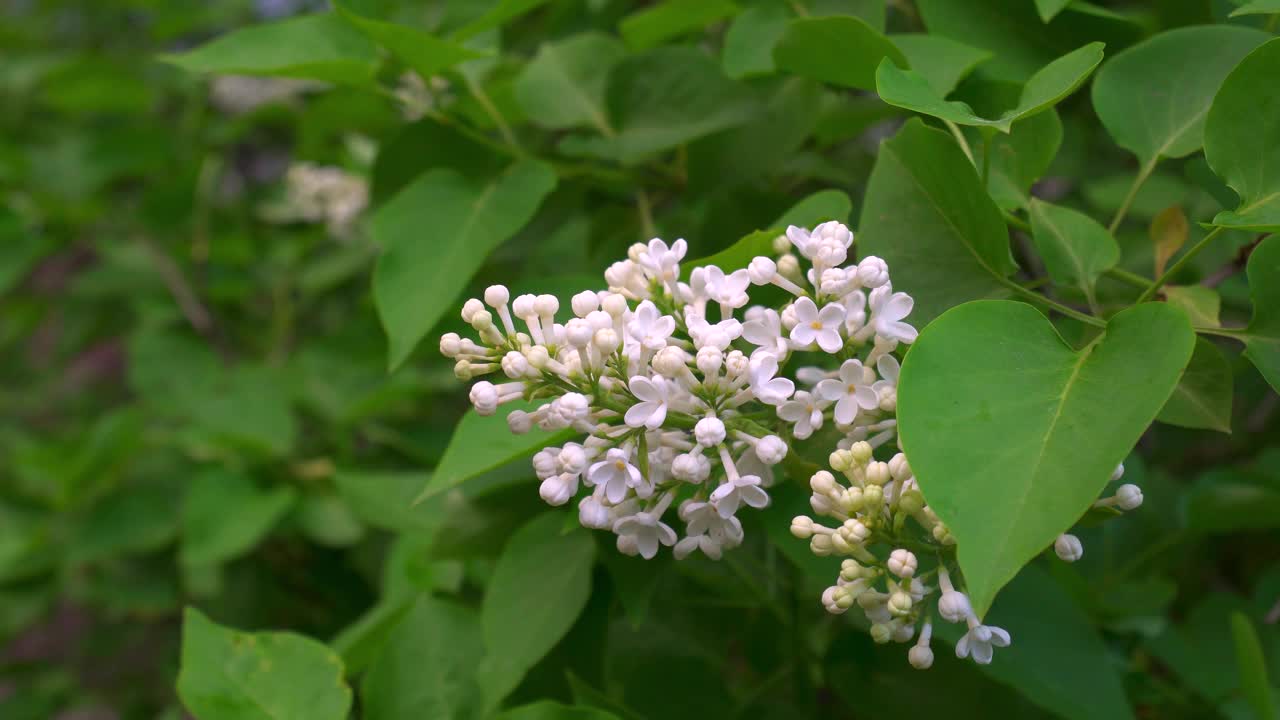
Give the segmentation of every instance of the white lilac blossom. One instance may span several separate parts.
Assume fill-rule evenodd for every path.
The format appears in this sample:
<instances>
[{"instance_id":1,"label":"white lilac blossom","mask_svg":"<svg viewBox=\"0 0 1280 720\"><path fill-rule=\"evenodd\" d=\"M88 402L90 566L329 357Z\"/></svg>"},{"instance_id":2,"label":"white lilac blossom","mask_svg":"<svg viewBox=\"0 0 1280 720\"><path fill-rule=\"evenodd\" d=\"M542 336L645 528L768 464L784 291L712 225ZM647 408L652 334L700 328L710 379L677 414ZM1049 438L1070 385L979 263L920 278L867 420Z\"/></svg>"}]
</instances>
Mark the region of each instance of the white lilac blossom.
<instances>
[{"instance_id":1,"label":"white lilac blossom","mask_svg":"<svg viewBox=\"0 0 1280 720\"><path fill-rule=\"evenodd\" d=\"M462 318L476 331L474 340L449 333L440 340L441 353L454 360L457 378L474 382L469 395L478 414L493 414L516 400L534 404L508 412L507 423L513 433L573 429L584 437L562 446L544 448L532 457L541 497L554 506L566 505L577 496L578 520L587 527L614 531L619 551L648 558L668 546L680 559L698 551L714 560L744 541L739 512L769 505L771 485L786 474L774 470L790 453L792 443L835 426L846 443L866 439L878 446L894 438L898 348L915 336L903 319L911 306L909 296L891 291L888 268L880 258L852 259L853 234L840 222L827 222L811 230L793 227L775 242L776 258L757 256L745 268L681 267L688 249L686 241L637 243L604 273L606 288L573 294L566 318L556 297L514 293L497 285L462 306ZM903 590L892 605L899 613L909 605L915 558L898 557ZM787 292L788 302L772 307L751 303L757 288L767 284ZM797 377L815 379L812 387L796 392ZM802 352L815 367L795 367ZM683 528L667 518L673 504ZM904 625L889 626L889 636L902 635ZM886 300L868 300L867 292L886 294Z\"/></svg>"}]
</instances>

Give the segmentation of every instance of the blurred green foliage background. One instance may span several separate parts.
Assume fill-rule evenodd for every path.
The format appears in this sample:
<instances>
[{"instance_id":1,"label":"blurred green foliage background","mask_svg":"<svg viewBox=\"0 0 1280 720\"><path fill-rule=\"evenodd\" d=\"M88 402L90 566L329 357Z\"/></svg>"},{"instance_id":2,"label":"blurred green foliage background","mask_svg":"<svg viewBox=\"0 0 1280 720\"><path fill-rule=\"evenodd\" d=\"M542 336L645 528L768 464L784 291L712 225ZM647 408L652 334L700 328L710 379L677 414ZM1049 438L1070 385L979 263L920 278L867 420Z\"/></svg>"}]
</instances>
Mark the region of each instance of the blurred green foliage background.
<instances>
[{"instance_id":1,"label":"blurred green foliage background","mask_svg":"<svg viewBox=\"0 0 1280 720\"><path fill-rule=\"evenodd\" d=\"M566 516L541 504L525 457L506 462L499 445L466 447L468 464L486 471L451 491L414 506L468 407L465 388L433 349L440 332L457 329L462 294L431 292L441 282L472 293L492 282L557 294L600 285L603 269L639 239L685 237L702 257L766 226L811 193L836 189L851 198L853 228L877 146L908 115L864 91L777 70L770 51L793 16L853 15L892 39L925 31L965 43L995 59L954 67L955 95L978 107L1056 55L1104 39L1108 55L1164 29L1224 21L1274 31L1274 14L1236 17L1226 0L1070 3L1046 24L1032 0L727 0L379 1L344 5L342 18L312 1L8 0L0 6L0 719L184 717L176 686L196 717L344 717L347 711L366 718L470 718L543 700L518 718L862 718L871 716L1249 718L1230 619L1238 611L1257 631L1273 688L1280 683L1280 411L1280 401L1248 362L1236 356L1230 434L1154 426L1127 465L1148 503L1123 521L1085 532L1082 562L1037 561L997 599L994 614L1016 642L987 669L945 658L923 673L816 602L832 571L785 531L806 495L799 483L751 522L747 544L722 561L621 558L608 535L560 534ZM468 261L417 283L424 304L381 322L371 290L381 221L398 237L419 237L428 260L447 257L459 240L435 227L443 197L424 196L391 221L377 212L398 192L432 171L449 187L482 187L519 159L552 169L555 179L520 218L510 202L494 210L494 230L465 238ZM1061 141L1034 193L1106 216L1121 204L1137 165L1105 135L1084 92L1058 106ZM1223 204L1202 158L1163 162L1143 188L1118 233L1128 271L1151 276L1151 219L1173 206L1195 221ZM221 627L309 636L258 636L278 668L269 685L306 688L306 715L198 710L239 642ZM1212 282L1225 324L1244 324L1250 307L1241 269L1254 237L1243 234L1198 256L1182 283ZM243 48L162 61L236 29L307 16L318 49L289 35L262 41L279 77L238 76L260 57ZM454 40L477 56L414 76L436 61L362 44L359 22L384 22ZM412 339L389 345L383 325L400 322ZM1127 290L1110 278L1098 288L1102 305ZM302 67L297 54L314 51L332 60ZM514 667L495 669L495 646Z\"/></svg>"}]
</instances>

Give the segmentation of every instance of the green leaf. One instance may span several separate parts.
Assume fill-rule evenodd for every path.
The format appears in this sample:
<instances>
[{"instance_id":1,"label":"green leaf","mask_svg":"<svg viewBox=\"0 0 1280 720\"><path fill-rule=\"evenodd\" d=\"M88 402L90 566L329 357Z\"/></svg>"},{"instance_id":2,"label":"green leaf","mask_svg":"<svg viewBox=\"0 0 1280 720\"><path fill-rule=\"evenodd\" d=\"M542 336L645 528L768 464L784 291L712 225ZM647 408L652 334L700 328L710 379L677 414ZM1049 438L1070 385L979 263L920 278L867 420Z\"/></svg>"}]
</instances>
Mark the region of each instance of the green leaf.
<instances>
[{"instance_id":1,"label":"green leaf","mask_svg":"<svg viewBox=\"0 0 1280 720\"><path fill-rule=\"evenodd\" d=\"M1280 83L1274 82L1280 73L1280 37L1264 43L1244 58L1226 78L1213 101L1204 128L1205 155L1210 167L1239 195L1241 204L1236 210L1220 212L1213 220L1215 225L1247 230L1273 232L1280 231Z\"/></svg>"},{"instance_id":2,"label":"green leaf","mask_svg":"<svg viewBox=\"0 0 1280 720\"><path fill-rule=\"evenodd\" d=\"M1042 20L1046 23L1050 22L1053 18L1070 4L1073 0L1035 0L1037 10Z\"/></svg>"},{"instance_id":3,"label":"green leaf","mask_svg":"<svg viewBox=\"0 0 1280 720\"><path fill-rule=\"evenodd\" d=\"M744 10L735 17L725 34L721 62L727 75L735 79L774 73L773 49L786 31L791 16L784 4L767 0Z\"/></svg>"},{"instance_id":4,"label":"green leaf","mask_svg":"<svg viewBox=\"0 0 1280 720\"><path fill-rule=\"evenodd\" d=\"M455 312L457 298L489 253L526 224L557 183L553 169L538 161L518 161L497 176L484 181L469 179L450 169L431 169L387 202L373 217L373 235L384 248L374 271L373 286L376 306L390 342L389 368L398 368L443 314Z\"/></svg>"},{"instance_id":5,"label":"green leaf","mask_svg":"<svg viewBox=\"0 0 1280 720\"><path fill-rule=\"evenodd\" d=\"M73 563L83 563L130 554L154 551L170 543L178 532L178 517L172 510L177 497L170 486L157 484L149 484L124 489L93 505L89 512L72 526L72 537L68 545L66 556Z\"/></svg>"},{"instance_id":6,"label":"green leaf","mask_svg":"<svg viewBox=\"0 0 1280 720\"><path fill-rule=\"evenodd\" d=\"M1095 287L1097 279L1104 271L1115 266L1120 256L1119 246L1106 229L1087 215L1072 209L1053 205L1037 199L1032 199L1029 208L1034 242L1053 282L1057 284L1077 287L1083 292L1091 305L1095 304Z\"/></svg>"},{"instance_id":7,"label":"green leaf","mask_svg":"<svg viewBox=\"0 0 1280 720\"><path fill-rule=\"evenodd\" d=\"M527 523L512 535L497 563L483 600L481 615L486 656L475 671L489 708L495 707L520 681L526 672L554 647L574 623L584 607L591 590L591 571L596 547L587 531L577 526L564 533L564 514L544 513Z\"/></svg>"},{"instance_id":8,"label":"green leaf","mask_svg":"<svg viewBox=\"0 0 1280 720\"><path fill-rule=\"evenodd\" d=\"M182 509L182 539L179 559L186 566L204 566L220 564L247 553L261 541L292 506L296 499L296 491L288 487L277 487L271 490L261 490L247 477L220 470L211 470L198 475L189 488Z\"/></svg>"},{"instance_id":9,"label":"green leaf","mask_svg":"<svg viewBox=\"0 0 1280 720\"><path fill-rule=\"evenodd\" d=\"M190 71L202 73L285 76L361 86L371 85L377 62L376 47L361 33L333 13L324 13L248 27L228 33L185 53L164 56L164 60Z\"/></svg>"},{"instance_id":10,"label":"green leaf","mask_svg":"<svg viewBox=\"0 0 1280 720\"><path fill-rule=\"evenodd\" d=\"M876 89L883 100L889 104L948 120L959 124L995 128L1007 134L1015 121L1033 116L1048 109L1075 91L1101 62L1103 57L1103 43L1093 42L1051 62L1032 75L1024 86L1018 104L995 119L987 119L977 116L969 105L960 101L948 101L932 86L927 78L914 70L902 70L890 62L882 61L876 72Z\"/></svg>"},{"instance_id":11,"label":"green leaf","mask_svg":"<svg viewBox=\"0 0 1280 720\"><path fill-rule=\"evenodd\" d=\"M787 226L794 225L811 228L818 223L832 219L846 222L852 209L852 204L847 194L838 190L823 190L806 197L780 216L768 229L754 232L744 237L731 246L715 254L686 263L689 269L707 265L715 265L728 272L747 267L755 256L774 256L773 240L784 232Z\"/></svg>"},{"instance_id":12,"label":"green leaf","mask_svg":"<svg viewBox=\"0 0 1280 720\"><path fill-rule=\"evenodd\" d=\"M1253 0L1244 4L1230 13L1230 17L1235 17L1254 14L1275 14L1280 13L1280 0Z\"/></svg>"},{"instance_id":13,"label":"green leaf","mask_svg":"<svg viewBox=\"0 0 1280 720\"><path fill-rule=\"evenodd\" d=\"M417 500L425 500L486 472L531 455L541 448L565 442L580 434L572 429L551 433L535 428L521 436L510 432L506 418L514 410L533 411L546 401L517 401L503 406L492 416L482 416L469 410L459 422L439 463Z\"/></svg>"},{"instance_id":14,"label":"green leaf","mask_svg":"<svg viewBox=\"0 0 1280 720\"><path fill-rule=\"evenodd\" d=\"M1244 354L1258 369L1262 375L1273 388L1280 392L1280 236L1272 235L1261 242L1250 255L1246 269L1253 306L1253 317L1244 332L1238 336L1246 343Z\"/></svg>"},{"instance_id":15,"label":"green leaf","mask_svg":"<svg viewBox=\"0 0 1280 720\"><path fill-rule=\"evenodd\" d=\"M352 703L352 695L344 679L344 668L338 656L321 643L300 635L285 632L243 633L216 624L194 608L187 607L183 619L181 667L177 682L178 694L187 710L199 720L346 720Z\"/></svg>"},{"instance_id":16,"label":"green leaf","mask_svg":"<svg viewBox=\"0 0 1280 720\"><path fill-rule=\"evenodd\" d=\"M1235 650L1237 668L1239 672L1241 689L1256 717L1260 720L1269 720L1280 716L1274 703L1263 650L1256 631L1250 619L1239 611L1232 613L1230 621Z\"/></svg>"},{"instance_id":17,"label":"green leaf","mask_svg":"<svg viewBox=\"0 0 1280 720\"><path fill-rule=\"evenodd\" d=\"M1161 33L1112 57L1099 71L1092 88L1092 102L1100 120L1117 144L1133 152L1144 164L1162 157L1173 158L1182 157L1201 149L1205 136L1205 119L1215 94L1232 68L1249 52L1268 38L1267 34L1250 28L1219 25L1179 28Z\"/></svg>"},{"instance_id":18,"label":"green leaf","mask_svg":"<svg viewBox=\"0 0 1280 720\"><path fill-rule=\"evenodd\" d=\"M549 0L500 0L482 15L453 32L452 37L459 42L480 34L486 31L500 26L545 4Z\"/></svg>"},{"instance_id":19,"label":"green leaf","mask_svg":"<svg viewBox=\"0 0 1280 720\"><path fill-rule=\"evenodd\" d=\"M429 476L423 473L338 470L334 479L340 492L352 509L361 520L373 526L396 532L432 532L440 524L442 508L439 504L414 504L414 500L429 481Z\"/></svg>"},{"instance_id":20,"label":"green leaf","mask_svg":"<svg viewBox=\"0 0 1280 720\"><path fill-rule=\"evenodd\" d=\"M1168 398L1192 355L1195 336L1183 312L1162 303L1147 303L1127 309L1111 318L1105 331L1079 353L1066 344L1042 314L1026 303L981 300L955 308L925 328L904 361L899 392L899 420L902 443L929 504L958 539L958 557L975 609L983 616L1000 588L1085 512Z\"/></svg>"},{"instance_id":21,"label":"green leaf","mask_svg":"<svg viewBox=\"0 0 1280 720\"><path fill-rule=\"evenodd\" d=\"M1220 327L1220 320L1221 297L1216 290L1201 285L1181 286L1166 285L1160 290L1167 302L1183 309L1187 313L1194 327Z\"/></svg>"},{"instance_id":22,"label":"green leaf","mask_svg":"<svg viewBox=\"0 0 1280 720\"><path fill-rule=\"evenodd\" d=\"M948 38L920 33L890 35L888 39L905 55L910 67L925 78L939 97L945 97L975 68L993 57L990 52L968 46Z\"/></svg>"},{"instance_id":23,"label":"green leaf","mask_svg":"<svg viewBox=\"0 0 1280 720\"><path fill-rule=\"evenodd\" d=\"M38 234L26 228L19 217L3 205L0 205L0 296L17 283L38 260L44 248L44 242Z\"/></svg>"},{"instance_id":24,"label":"green leaf","mask_svg":"<svg viewBox=\"0 0 1280 720\"><path fill-rule=\"evenodd\" d=\"M1060 717L1072 720L1124 720L1133 718L1119 674L1113 665L1096 661L1107 654L1106 646L1089 616L1071 601L1067 593L1040 567L1032 565L1025 568L1010 582L992 608L986 621L1010 632L1013 641L1009 647L998 649L990 665L980 666L982 671L999 681L1015 688L1034 703ZM935 632L950 642L955 643L968 629L962 625L935 623Z\"/></svg>"},{"instance_id":25,"label":"green leaf","mask_svg":"<svg viewBox=\"0 0 1280 720\"><path fill-rule=\"evenodd\" d=\"M353 11L344 2L335 2L336 11L347 21L370 39L388 50L427 82L442 71L469 60L486 57L487 55L455 43L438 38L417 28L365 17Z\"/></svg>"},{"instance_id":26,"label":"green leaf","mask_svg":"<svg viewBox=\"0 0 1280 720\"><path fill-rule=\"evenodd\" d=\"M857 240L861 256L874 255L884 258L892 271L895 287L911 294L916 302L909 321L921 327L954 304L1004 293L1003 281L1016 267L1009 251L1007 229L999 209L983 190L975 169L948 134L927 127L915 118L890 140L882 144L869 180Z\"/></svg>"},{"instance_id":27,"label":"green leaf","mask_svg":"<svg viewBox=\"0 0 1280 720\"><path fill-rule=\"evenodd\" d=\"M619 32L626 43L634 50L646 50L662 44L669 39L700 30L705 26L738 13L738 7L729 0L666 0L630 14L619 23Z\"/></svg>"},{"instance_id":28,"label":"green leaf","mask_svg":"<svg viewBox=\"0 0 1280 720\"><path fill-rule=\"evenodd\" d=\"M1062 123L1055 109L1051 109L1013 124L1008 135L995 135L988 139L983 151L991 154L988 191L999 207L1009 210L1025 207L1031 198L1030 188L1046 173L1057 154L1063 135Z\"/></svg>"},{"instance_id":29,"label":"green leaf","mask_svg":"<svg viewBox=\"0 0 1280 720\"><path fill-rule=\"evenodd\" d=\"M860 18L851 16L793 19L774 48L773 57L778 69L836 85L874 91L876 66L886 59L903 67L907 66L907 58L891 41Z\"/></svg>"},{"instance_id":30,"label":"green leaf","mask_svg":"<svg viewBox=\"0 0 1280 720\"><path fill-rule=\"evenodd\" d=\"M1174 391L1156 418L1162 423L1197 429L1208 429L1230 434L1233 391L1233 377L1230 365L1221 351L1212 342L1198 337L1192 357Z\"/></svg>"},{"instance_id":31,"label":"green leaf","mask_svg":"<svg viewBox=\"0 0 1280 720\"><path fill-rule=\"evenodd\" d=\"M589 126L608 136L614 132L609 123L605 106L605 91L609 72L626 54L625 48L612 36L589 31L555 43L544 43L534 58L524 69L515 81L515 96L525 113L532 122L549 129L561 129Z\"/></svg>"},{"instance_id":32,"label":"green leaf","mask_svg":"<svg viewBox=\"0 0 1280 720\"><path fill-rule=\"evenodd\" d=\"M617 716L601 709L584 707L572 707L548 700L544 700L508 710L496 716L493 720L617 720Z\"/></svg>"},{"instance_id":33,"label":"green leaf","mask_svg":"<svg viewBox=\"0 0 1280 720\"><path fill-rule=\"evenodd\" d=\"M1235 468L1220 468L1202 474L1185 495L1186 521L1188 529L1210 533L1225 533L1280 528L1280 483L1274 477Z\"/></svg>"},{"instance_id":34,"label":"green leaf","mask_svg":"<svg viewBox=\"0 0 1280 720\"><path fill-rule=\"evenodd\" d=\"M759 108L754 96L749 88L726 77L718 63L704 53L692 47L664 47L624 59L611 73L607 95L608 113L619 136L601 145L609 154L627 164L633 164L653 154L672 149L697 138L744 123L751 119Z\"/></svg>"},{"instance_id":35,"label":"green leaf","mask_svg":"<svg viewBox=\"0 0 1280 720\"><path fill-rule=\"evenodd\" d=\"M1148 650L1179 677L1185 685L1215 704L1239 689L1239 679L1235 665L1235 652L1230 623L1231 613L1248 609L1248 602L1241 596L1220 592L1212 592L1194 606L1177 627L1166 627L1165 631L1148 642Z\"/></svg>"},{"instance_id":36,"label":"green leaf","mask_svg":"<svg viewBox=\"0 0 1280 720\"><path fill-rule=\"evenodd\" d=\"M476 665L484 654L478 618L474 610L423 595L395 628L386 644L365 675L361 690L365 720L417 720L425 718L444 720L470 720L478 715L480 695L476 680Z\"/></svg>"}]
</instances>

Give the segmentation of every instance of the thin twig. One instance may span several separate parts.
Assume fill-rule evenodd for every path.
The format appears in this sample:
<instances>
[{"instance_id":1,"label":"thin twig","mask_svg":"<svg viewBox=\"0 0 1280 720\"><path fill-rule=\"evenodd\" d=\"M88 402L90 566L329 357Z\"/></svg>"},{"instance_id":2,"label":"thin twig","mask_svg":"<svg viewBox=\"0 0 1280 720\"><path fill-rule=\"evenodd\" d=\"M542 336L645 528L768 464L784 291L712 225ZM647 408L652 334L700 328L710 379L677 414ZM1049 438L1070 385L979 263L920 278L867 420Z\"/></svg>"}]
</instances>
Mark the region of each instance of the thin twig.
<instances>
[{"instance_id":1,"label":"thin twig","mask_svg":"<svg viewBox=\"0 0 1280 720\"><path fill-rule=\"evenodd\" d=\"M1154 170L1159 158L1158 154L1142 165L1129 190L1108 227L1108 231L1113 235L1125 217L1139 190Z\"/></svg>"},{"instance_id":2,"label":"thin twig","mask_svg":"<svg viewBox=\"0 0 1280 720\"><path fill-rule=\"evenodd\" d=\"M1185 253L1144 291L1137 299L1136 303L1145 302L1153 298L1159 289L1174 276L1193 258L1226 229L1219 225L1193 246Z\"/></svg>"}]
</instances>

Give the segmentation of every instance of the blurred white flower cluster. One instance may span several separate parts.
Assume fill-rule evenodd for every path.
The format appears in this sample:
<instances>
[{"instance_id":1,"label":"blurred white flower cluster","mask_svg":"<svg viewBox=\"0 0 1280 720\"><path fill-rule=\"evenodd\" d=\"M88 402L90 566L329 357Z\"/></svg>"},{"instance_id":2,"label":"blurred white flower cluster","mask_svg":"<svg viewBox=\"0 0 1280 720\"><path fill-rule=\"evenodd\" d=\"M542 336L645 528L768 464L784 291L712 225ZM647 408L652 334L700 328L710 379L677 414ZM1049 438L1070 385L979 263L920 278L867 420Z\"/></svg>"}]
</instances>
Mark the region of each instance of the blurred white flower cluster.
<instances>
[{"instance_id":1,"label":"blurred white flower cluster","mask_svg":"<svg viewBox=\"0 0 1280 720\"><path fill-rule=\"evenodd\" d=\"M339 168L302 162L289 166L285 179L285 197L280 202L264 206L262 215L271 222L289 222L324 223L331 235L340 238L347 237L353 229L355 222L368 205L369 193L367 181L362 177Z\"/></svg>"},{"instance_id":2,"label":"blurred white flower cluster","mask_svg":"<svg viewBox=\"0 0 1280 720\"><path fill-rule=\"evenodd\" d=\"M812 475L810 504L815 514L834 520L833 526L821 525L806 515L793 518L790 530L796 538L809 540L812 552L819 556L844 556L835 584L823 591L822 604L832 614L842 614L857 604L870 624L870 636L879 643L916 641L907 653L910 664L919 669L931 668L934 658L931 646L934 614L951 623L965 623L968 629L955 645L956 655L985 665L991 662L995 648L1009 646L1012 637L1004 629L983 624L947 569L955 565L955 539L924 500L905 455L897 453L887 462L874 460L872 443L858 441L829 455L829 465L844 478L844 483L825 469ZM1121 485L1113 496L1098 500L1093 507L1132 511L1142 503L1142 493L1135 484ZM1055 553L1063 560L1072 563L1084 555L1079 538L1063 533L1054 544ZM1112 475L1113 482L1123 476L1123 464ZM926 568L920 559L934 566Z\"/></svg>"},{"instance_id":3,"label":"blurred white flower cluster","mask_svg":"<svg viewBox=\"0 0 1280 720\"><path fill-rule=\"evenodd\" d=\"M620 552L651 558L665 545L680 559L696 551L715 559L744 540L738 510L767 506L775 467L786 459L793 443L830 427L831 443L880 445L894 438L898 362L891 353L916 338L916 330L902 320L911 312L912 298L891 288L887 265L875 256L848 263L853 234L840 222L827 222L811 230L791 227L773 243L777 257L756 256L747 267L728 272L712 264L694 268L682 278L686 241L639 243L604 273L608 289L573 295L568 317L552 295L511 297L507 287L495 286L463 306L462 317L478 333L478 341L445 334L440 346L462 381L500 373L506 381L480 380L469 394L478 413L491 414L510 400L544 401L537 409L511 411L507 419L512 432L573 429L586 435L583 440L541 450L532 458L543 498L552 505L566 504L586 488L577 506L583 526L614 531ZM781 300L776 308L752 302L753 296Z\"/></svg>"}]
</instances>

